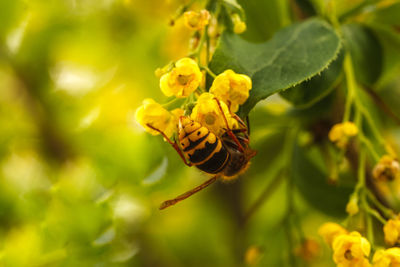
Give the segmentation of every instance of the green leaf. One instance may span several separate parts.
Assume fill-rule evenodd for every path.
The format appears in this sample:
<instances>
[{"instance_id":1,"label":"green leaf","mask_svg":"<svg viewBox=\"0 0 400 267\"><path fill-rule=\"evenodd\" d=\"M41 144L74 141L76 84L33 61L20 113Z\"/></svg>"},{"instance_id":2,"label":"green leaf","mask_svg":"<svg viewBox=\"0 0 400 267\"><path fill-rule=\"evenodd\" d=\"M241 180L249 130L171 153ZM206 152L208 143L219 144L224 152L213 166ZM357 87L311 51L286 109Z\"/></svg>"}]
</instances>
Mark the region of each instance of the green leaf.
<instances>
[{"instance_id":1,"label":"green leaf","mask_svg":"<svg viewBox=\"0 0 400 267\"><path fill-rule=\"evenodd\" d=\"M375 83L380 76L382 69L382 47L379 41L371 30L359 24L347 24L342 26L342 32L343 34L345 47L350 52L354 66L355 75L357 80L362 83L369 86Z\"/></svg>"},{"instance_id":2,"label":"green leaf","mask_svg":"<svg viewBox=\"0 0 400 267\"><path fill-rule=\"evenodd\" d=\"M240 36L245 39L254 42L263 42L271 38L273 34L282 28L291 24L290 2L286 0L267 0L269 1L261 0L237 0L243 8L246 15L246 20L247 30Z\"/></svg>"},{"instance_id":3,"label":"green leaf","mask_svg":"<svg viewBox=\"0 0 400 267\"><path fill-rule=\"evenodd\" d=\"M349 196L353 191L352 187L337 185L330 185L328 182L328 174L324 165L320 151L315 147L307 148L295 146L293 156L292 174L294 178L295 185L306 201L315 208L328 215L338 217L345 217L345 207L349 198Z\"/></svg>"},{"instance_id":4,"label":"green leaf","mask_svg":"<svg viewBox=\"0 0 400 267\"><path fill-rule=\"evenodd\" d=\"M310 78L324 70L337 57L341 44L338 36L329 24L319 19L312 19L283 29L276 34L272 39L264 43L251 43L242 39L236 35L226 32L222 35L217 49L210 64L210 68L216 73L220 73L227 69L232 69L237 72L246 74L250 76L254 85L250 93L250 97L238 113L242 116L246 116L251 109L260 101L273 94L298 84Z\"/></svg>"},{"instance_id":5,"label":"green leaf","mask_svg":"<svg viewBox=\"0 0 400 267\"><path fill-rule=\"evenodd\" d=\"M400 3L394 3L390 5L387 5L385 8L379 9L372 13L370 20L374 22L375 23L385 24L387 25L400 26L400 22L399 18L400 14Z\"/></svg>"},{"instance_id":6,"label":"green leaf","mask_svg":"<svg viewBox=\"0 0 400 267\"><path fill-rule=\"evenodd\" d=\"M383 24L374 23L368 24L368 27L372 29L379 40L382 46L383 54L383 60L382 73L377 85L378 88L384 86L394 78L398 77L398 69L400 65L400 33L393 28L387 25Z\"/></svg>"},{"instance_id":7,"label":"green leaf","mask_svg":"<svg viewBox=\"0 0 400 267\"><path fill-rule=\"evenodd\" d=\"M343 58L344 53L340 53L337 59L329 65L329 67L320 74L315 76L309 80L305 81L298 85L280 93L282 97L289 101L298 108L307 108L311 106L326 96L334 89L337 84L339 80L342 68Z\"/></svg>"},{"instance_id":8,"label":"green leaf","mask_svg":"<svg viewBox=\"0 0 400 267\"><path fill-rule=\"evenodd\" d=\"M400 89L399 91L400 85L400 77L398 76L389 83L378 91L376 92L384 102L388 108L390 110L398 117L400 118Z\"/></svg>"}]
</instances>

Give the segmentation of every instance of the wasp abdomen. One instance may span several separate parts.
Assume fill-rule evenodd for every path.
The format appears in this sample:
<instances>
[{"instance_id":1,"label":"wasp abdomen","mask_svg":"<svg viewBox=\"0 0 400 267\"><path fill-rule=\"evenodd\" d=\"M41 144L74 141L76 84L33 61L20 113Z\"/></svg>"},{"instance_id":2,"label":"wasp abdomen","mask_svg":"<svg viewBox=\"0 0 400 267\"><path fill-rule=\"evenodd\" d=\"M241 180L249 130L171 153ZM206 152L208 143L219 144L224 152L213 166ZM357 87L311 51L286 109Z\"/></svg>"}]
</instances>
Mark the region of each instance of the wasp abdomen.
<instances>
[{"instance_id":1,"label":"wasp abdomen","mask_svg":"<svg viewBox=\"0 0 400 267\"><path fill-rule=\"evenodd\" d=\"M204 147L200 148L198 147L188 152L187 155L189 159L193 164L198 165L209 158L216 149L218 149L218 145L219 145L218 141L211 143L210 142L206 140L204 144Z\"/></svg>"},{"instance_id":2,"label":"wasp abdomen","mask_svg":"<svg viewBox=\"0 0 400 267\"><path fill-rule=\"evenodd\" d=\"M205 172L213 174L218 173L223 169L228 161L230 156L224 147L222 146L220 150L212 154L212 155L209 159L204 161L202 164L196 166L200 169L204 171Z\"/></svg>"},{"instance_id":3,"label":"wasp abdomen","mask_svg":"<svg viewBox=\"0 0 400 267\"><path fill-rule=\"evenodd\" d=\"M188 118L183 118L181 121L179 138L183 152L192 164L199 168L201 170L212 174L220 172L224 167L228 161L229 157L229 154L219 138L217 138L215 134L209 131L206 127L202 126L197 122L192 121Z\"/></svg>"}]
</instances>

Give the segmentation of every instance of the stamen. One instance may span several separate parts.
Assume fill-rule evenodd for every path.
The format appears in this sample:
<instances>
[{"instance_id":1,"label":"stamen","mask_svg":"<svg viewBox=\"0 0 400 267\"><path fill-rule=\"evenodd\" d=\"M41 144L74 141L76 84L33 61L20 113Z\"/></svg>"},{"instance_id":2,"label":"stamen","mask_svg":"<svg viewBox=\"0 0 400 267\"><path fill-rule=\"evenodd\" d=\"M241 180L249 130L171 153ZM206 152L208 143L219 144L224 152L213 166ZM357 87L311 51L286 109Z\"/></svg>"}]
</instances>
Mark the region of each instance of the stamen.
<instances>
[{"instance_id":1,"label":"stamen","mask_svg":"<svg viewBox=\"0 0 400 267\"><path fill-rule=\"evenodd\" d=\"M354 259L353 255L352 254L350 249L349 249L345 251L344 256L346 259L350 261Z\"/></svg>"},{"instance_id":2,"label":"stamen","mask_svg":"<svg viewBox=\"0 0 400 267\"><path fill-rule=\"evenodd\" d=\"M183 75L179 74L177 78L178 83L184 86L188 83L189 83L191 76L192 75Z\"/></svg>"}]
</instances>

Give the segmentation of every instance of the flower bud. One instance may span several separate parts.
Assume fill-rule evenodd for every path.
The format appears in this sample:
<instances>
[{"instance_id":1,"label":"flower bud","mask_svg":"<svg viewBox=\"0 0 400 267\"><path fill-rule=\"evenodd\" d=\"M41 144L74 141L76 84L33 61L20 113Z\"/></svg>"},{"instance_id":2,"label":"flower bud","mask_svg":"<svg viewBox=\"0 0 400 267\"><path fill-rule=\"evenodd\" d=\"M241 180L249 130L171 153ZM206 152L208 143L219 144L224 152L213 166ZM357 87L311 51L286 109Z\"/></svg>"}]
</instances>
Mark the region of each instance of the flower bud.
<instances>
[{"instance_id":1,"label":"flower bud","mask_svg":"<svg viewBox=\"0 0 400 267\"><path fill-rule=\"evenodd\" d=\"M185 12L184 15L184 24L189 28L193 30L201 30L207 25L208 25L210 18L210 13L206 10L201 10L200 12L190 11Z\"/></svg>"},{"instance_id":2,"label":"flower bud","mask_svg":"<svg viewBox=\"0 0 400 267\"><path fill-rule=\"evenodd\" d=\"M234 27L233 29L234 33L239 34L243 33L247 28L245 22L243 22L238 14L233 14L232 16L232 20Z\"/></svg>"}]
</instances>

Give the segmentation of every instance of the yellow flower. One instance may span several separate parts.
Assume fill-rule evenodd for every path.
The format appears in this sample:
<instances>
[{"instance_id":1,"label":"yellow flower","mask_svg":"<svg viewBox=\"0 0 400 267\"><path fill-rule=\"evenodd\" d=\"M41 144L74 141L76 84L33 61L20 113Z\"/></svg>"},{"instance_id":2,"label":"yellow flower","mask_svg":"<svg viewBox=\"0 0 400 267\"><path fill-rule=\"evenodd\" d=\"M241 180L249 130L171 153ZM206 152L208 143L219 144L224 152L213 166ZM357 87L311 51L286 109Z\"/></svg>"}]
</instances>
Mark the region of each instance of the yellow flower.
<instances>
[{"instance_id":1,"label":"yellow flower","mask_svg":"<svg viewBox=\"0 0 400 267\"><path fill-rule=\"evenodd\" d=\"M352 122L345 122L343 123L335 124L332 128L329 133L329 139L333 142L340 148L344 149L347 145L350 137L352 137L358 134L358 129L356 125Z\"/></svg>"},{"instance_id":2,"label":"yellow flower","mask_svg":"<svg viewBox=\"0 0 400 267\"><path fill-rule=\"evenodd\" d=\"M319 229L318 231L319 235L323 237L324 241L330 246L332 246L332 244L335 238L340 235L349 233L347 231L347 230L338 224L337 223L327 222L329 223L324 223Z\"/></svg>"},{"instance_id":3,"label":"yellow flower","mask_svg":"<svg viewBox=\"0 0 400 267\"><path fill-rule=\"evenodd\" d=\"M152 99L148 98L143 101L143 105L139 107L136 111L135 117L137 122L148 132L153 135L161 134L159 132L154 130L150 128L147 124L149 124L153 127L165 133L169 138L173 133L177 131L178 119L174 114L172 114L167 110L163 108L160 104L156 102Z\"/></svg>"},{"instance_id":4,"label":"yellow flower","mask_svg":"<svg viewBox=\"0 0 400 267\"><path fill-rule=\"evenodd\" d=\"M400 242L400 216L398 216L394 219L391 219L385 224L383 229L384 233L385 241L388 245L392 246Z\"/></svg>"},{"instance_id":5,"label":"yellow flower","mask_svg":"<svg viewBox=\"0 0 400 267\"><path fill-rule=\"evenodd\" d=\"M349 201L346 206L346 211L349 215L353 215L357 214L359 210L358 203L358 198L356 194L355 194L351 196Z\"/></svg>"},{"instance_id":6,"label":"yellow flower","mask_svg":"<svg viewBox=\"0 0 400 267\"><path fill-rule=\"evenodd\" d=\"M202 79L202 74L197 64L193 59L189 58L183 58L176 62L175 67L169 72L165 74L161 77L160 82L161 91L167 96L171 96L173 95L179 98L185 97L189 96L192 92L196 90L200 84Z\"/></svg>"},{"instance_id":7,"label":"yellow flower","mask_svg":"<svg viewBox=\"0 0 400 267\"><path fill-rule=\"evenodd\" d=\"M376 251L373 257L373 267L399 267L400 265L400 248L396 247L395 247L384 250L382 249Z\"/></svg>"},{"instance_id":8,"label":"yellow flower","mask_svg":"<svg viewBox=\"0 0 400 267\"><path fill-rule=\"evenodd\" d=\"M237 112L239 105L243 104L247 100L249 96L249 91L252 87L252 82L250 78L246 75L242 74L236 74L233 70L228 69L222 73L217 76L214 80L212 85L209 91L213 94L219 99L223 101L229 105L232 112Z\"/></svg>"},{"instance_id":9,"label":"yellow flower","mask_svg":"<svg viewBox=\"0 0 400 267\"><path fill-rule=\"evenodd\" d=\"M238 14L234 14L233 16L232 14L232 19L234 26L233 31L234 29L234 33L239 34L243 33L246 29L247 27L245 23L246 22L243 22Z\"/></svg>"},{"instance_id":10,"label":"yellow flower","mask_svg":"<svg viewBox=\"0 0 400 267\"><path fill-rule=\"evenodd\" d=\"M374 167L373 172L373 177L378 180L385 181L391 181L400 176L400 165L398 161L392 156L388 155L384 155L379 161L377 165Z\"/></svg>"},{"instance_id":11,"label":"yellow flower","mask_svg":"<svg viewBox=\"0 0 400 267\"><path fill-rule=\"evenodd\" d=\"M184 15L184 25L193 30L202 30L205 26L209 24L210 16L209 12L206 10L201 10L200 12L190 11L185 12Z\"/></svg>"},{"instance_id":12,"label":"yellow flower","mask_svg":"<svg viewBox=\"0 0 400 267\"><path fill-rule=\"evenodd\" d=\"M334 252L333 257L334 262L339 266L346 266L359 267L370 266L369 260L365 257L369 257L371 247L367 239L363 237L357 232L352 232L349 234L343 234L336 237L333 243L332 247Z\"/></svg>"},{"instance_id":13,"label":"yellow flower","mask_svg":"<svg viewBox=\"0 0 400 267\"><path fill-rule=\"evenodd\" d=\"M196 121L200 123L211 131L217 135L222 135L226 128L226 124L224 118L218 105L214 95L210 93L203 93L199 97L195 106L192 111L191 118ZM226 104L222 101L220 101L221 107L224 113L226 119L230 128L233 129L238 127L238 123L236 119L232 117Z\"/></svg>"}]
</instances>

